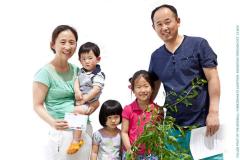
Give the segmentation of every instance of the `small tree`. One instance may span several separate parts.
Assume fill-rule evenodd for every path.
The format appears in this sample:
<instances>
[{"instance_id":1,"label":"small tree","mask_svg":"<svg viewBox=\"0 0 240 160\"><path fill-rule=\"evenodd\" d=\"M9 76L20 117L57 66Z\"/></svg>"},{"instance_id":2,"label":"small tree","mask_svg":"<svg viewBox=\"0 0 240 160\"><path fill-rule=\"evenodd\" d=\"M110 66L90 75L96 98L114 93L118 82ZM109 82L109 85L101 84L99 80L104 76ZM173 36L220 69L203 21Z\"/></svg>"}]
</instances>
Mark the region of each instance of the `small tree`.
<instances>
[{"instance_id":1,"label":"small tree","mask_svg":"<svg viewBox=\"0 0 240 160\"><path fill-rule=\"evenodd\" d=\"M189 155L189 150L183 148L177 141L176 137L185 137L185 132L182 127L179 126L174 123L175 119L171 116L167 116L163 119L163 108L177 112L177 105L181 103L187 107L192 105L190 100L195 98L198 94L198 90L208 82L206 80L198 78L195 78L192 82L191 88L188 91L182 90L179 95L172 91L166 94L166 101L163 107L159 107L152 110L148 106L147 111L153 112L150 120L144 127L143 133L139 136L137 140L132 144L132 148L133 153L126 153L126 160L134 160L135 155L137 155L139 148L143 146L145 147L145 154L153 154L157 156L159 160L178 160L182 159L189 160L191 159L191 155ZM179 131L179 135L172 136L173 129L177 128ZM176 101L168 100L168 99L171 95ZM191 129L197 126L191 126L186 129L192 130ZM168 145L170 147L175 149L169 149Z\"/></svg>"}]
</instances>

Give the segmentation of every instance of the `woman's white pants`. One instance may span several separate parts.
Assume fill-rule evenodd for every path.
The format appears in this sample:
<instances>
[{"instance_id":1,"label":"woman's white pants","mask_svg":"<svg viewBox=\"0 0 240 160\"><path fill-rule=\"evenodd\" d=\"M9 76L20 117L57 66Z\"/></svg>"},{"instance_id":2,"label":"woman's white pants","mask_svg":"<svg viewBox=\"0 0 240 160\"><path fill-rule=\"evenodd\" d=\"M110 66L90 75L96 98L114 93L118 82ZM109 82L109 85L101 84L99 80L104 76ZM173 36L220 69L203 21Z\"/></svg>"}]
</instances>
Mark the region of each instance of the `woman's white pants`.
<instances>
[{"instance_id":1,"label":"woman's white pants","mask_svg":"<svg viewBox=\"0 0 240 160\"><path fill-rule=\"evenodd\" d=\"M87 130L82 132L82 139L84 140L84 144L76 154L70 155L67 154L67 150L69 146L71 143L73 136L73 132L71 131L59 131L54 129L50 129L49 134L49 139L47 145L44 149L45 155L45 160L89 160L91 152L92 144L92 125L88 123Z\"/></svg>"}]
</instances>

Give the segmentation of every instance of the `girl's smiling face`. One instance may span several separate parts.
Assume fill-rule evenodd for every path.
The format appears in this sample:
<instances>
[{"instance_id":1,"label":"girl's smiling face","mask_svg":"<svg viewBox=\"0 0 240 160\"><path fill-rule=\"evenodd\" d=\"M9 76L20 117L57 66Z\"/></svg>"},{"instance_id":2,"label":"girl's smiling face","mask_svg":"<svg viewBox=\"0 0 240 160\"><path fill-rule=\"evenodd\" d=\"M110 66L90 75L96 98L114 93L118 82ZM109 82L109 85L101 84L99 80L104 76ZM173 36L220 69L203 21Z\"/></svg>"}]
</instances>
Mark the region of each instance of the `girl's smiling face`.
<instances>
[{"instance_id":1,"label":"girl's smiling face","mask_svg":"<svg viewBox=\"0 0 240 160\"><path fill-rule=\"evenodd\" d=\"M139 77L135 79L134 84L133 92L135 95L138 101L138 102L147 103L150 101L150 98L152 94L152 90L151 86L147 80L146 82L146 79L144 77L140 76Z\"/></svg>"}]
</instances>

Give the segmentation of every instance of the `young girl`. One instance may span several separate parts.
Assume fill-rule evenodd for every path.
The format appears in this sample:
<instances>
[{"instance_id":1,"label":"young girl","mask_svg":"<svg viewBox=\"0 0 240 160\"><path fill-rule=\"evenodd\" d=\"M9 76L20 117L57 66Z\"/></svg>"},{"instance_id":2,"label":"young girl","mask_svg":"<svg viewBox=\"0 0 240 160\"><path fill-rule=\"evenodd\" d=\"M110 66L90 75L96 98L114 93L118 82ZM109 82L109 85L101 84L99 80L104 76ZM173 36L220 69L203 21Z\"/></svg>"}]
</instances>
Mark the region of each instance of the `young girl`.
<instances>
[{"instance_id":1,"label":"young girl","mask_svg":"<svg viewBox=\"0 0 240 160\"><path fill-rule=\"evenodd\" d=\"M136 98L132 103L124 107L122 114L122 129L121 134L124 147L124 149L123 160L127 159L126 158L126 152L131 153L131 149L132 145L142 133L144 128L144 125L150 121L151 117L151 110L153 110L157 105L152 102L150 98L151 98L153 92L154 84L148 72L144 70L140 70L135 73L131 79L131 89L133 92ZM143 144L139 149L135 159L140 160L144 159L151 160L157 160L157 157L156 157L152 155L144 155L145 152ZM147 108L150 107L150 110Z\"/></svg>"},{"instance_id":2,"label":"young girl","mask_svg":"<svg viewBox=\"0 0 240 160\"><path fill-rule=\"evenodd\" d=\"M99 114L99 118L100 124L104 127L93 134L93 142L92 147L91 160L120 160L121 158L120 154L121 142L120 130L116 127L121 123L122 119L122 107L120 103L118 101L114 100L106 100L102 105Z\"/></svg>"}]
</instances>

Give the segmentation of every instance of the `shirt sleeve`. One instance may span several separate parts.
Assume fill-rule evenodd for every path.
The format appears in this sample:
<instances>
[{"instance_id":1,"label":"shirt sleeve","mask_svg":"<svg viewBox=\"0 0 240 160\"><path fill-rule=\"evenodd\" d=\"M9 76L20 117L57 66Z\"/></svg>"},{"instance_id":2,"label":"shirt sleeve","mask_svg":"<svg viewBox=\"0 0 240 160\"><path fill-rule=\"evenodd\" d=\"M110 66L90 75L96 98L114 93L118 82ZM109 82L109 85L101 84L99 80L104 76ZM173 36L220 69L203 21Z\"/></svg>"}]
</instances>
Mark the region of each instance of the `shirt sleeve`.
<instances>
[{"instance_id":1,"label":"shirt sleeve","mask_svg":"<svg viewBox=\"0 0 240 160\"><path fill-rule=\"evenodd\" d=\"M68 64L71 66L71 67L74 73L74 80L78 78L78 75L80 71L80 68L77 66L71 63Z\"/></svg>"},{"instance_id":2,"label":"shirt sleeve","mask_svg":"<svg viewBox=\"0 0 240 160\"><path fill-rule=\"evenodd\" d=\"M153 81L157 81L158 79L158 78L153 69L154 67L153 68L154 62L153 54L151 57L149 66L148 71L150 74L153 80Z\"/></svg>"},{"instance_id":3,"label":"shirt sleeve","mask_svg":"<svg viewBox=\"0 0 240 160\"><path fill-rule=\"evenodd\" d=\"M131 110L131 106L125 106L122 113L122 118L124 118L128 120L130 119L130 114L132 113Z\"/></svg>"},{"instance_id":4,"label":"shirt sleeve","mask_svg":"<svg viewBox=\"0 0 240 160\"><path fill-rule=\"evenodd\" d=\"M50 87L50 75L48 71L45 69L43 68L39 70L34 76L34 80L32 81L37 82L39 82L44 84L49 87Z\"/></svg>"},{"instance_id":5,"label":"shirt sleeve","mask_svg":"<svg viewBox=\"0 0 240 160\"><path fill-rule=\"evenodd\" d=\"M93 142L91 143L98 145L100 144L101 140L101 135L99 131L96 131L93 135Z\"/></svg>"},{"instance_id":6,"label":"shirt sleeve","mask_svg":"<svg viewBox=\"0 0 240 160\"><path fill-rule=\"evenodd\" d=\"M93 82L93 86L96 85L100 87L102 89L104 86L105 78L104 74L100 72L101 73L96 74L93 78L92 80Z\"/></svg>"},{"instance_id":7,"label":"shirt sleeve","mask_svg":"<svg viewBox=\"0 0 240 160\"><path fill-rule=\"evenodd\" d=\"M205 68L216 67L218 63L217 62L217 56L214 52L213 50L208 43L207 40L203 39L200 45L199 53L201 54L199 54L200 58L200 62L203 68Z\"/></svg>"}]
</instances>

